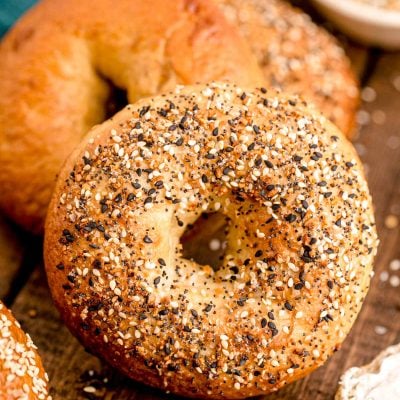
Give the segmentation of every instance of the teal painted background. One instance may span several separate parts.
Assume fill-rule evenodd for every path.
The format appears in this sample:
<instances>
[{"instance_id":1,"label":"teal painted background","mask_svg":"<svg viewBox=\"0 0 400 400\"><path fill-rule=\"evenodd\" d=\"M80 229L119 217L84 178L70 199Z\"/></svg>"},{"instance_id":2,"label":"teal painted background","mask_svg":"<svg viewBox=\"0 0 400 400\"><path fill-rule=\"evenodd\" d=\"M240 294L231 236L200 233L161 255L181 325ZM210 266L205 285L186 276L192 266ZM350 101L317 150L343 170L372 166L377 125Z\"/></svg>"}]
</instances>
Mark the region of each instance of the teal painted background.
<instances>
[{"instance_id":1,"label":"teal painted background","mask_svg":"<svg viewBox=\"0 0 400 400\"><path fill-rule=\"evenodd\" d=\"M22 14L30 7L35 3L35 0L0 0L0 36L2 36L12 25L18 18Z\"/></svg>"}]
</instances>

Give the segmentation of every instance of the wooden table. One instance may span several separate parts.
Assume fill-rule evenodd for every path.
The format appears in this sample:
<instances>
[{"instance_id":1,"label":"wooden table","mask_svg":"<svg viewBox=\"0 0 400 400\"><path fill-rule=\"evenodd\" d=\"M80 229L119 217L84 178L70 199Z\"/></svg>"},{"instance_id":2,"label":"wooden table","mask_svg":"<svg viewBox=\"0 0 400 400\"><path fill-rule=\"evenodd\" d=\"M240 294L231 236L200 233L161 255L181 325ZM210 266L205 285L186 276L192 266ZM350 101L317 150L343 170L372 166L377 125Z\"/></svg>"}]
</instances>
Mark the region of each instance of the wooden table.
<instances>
[{"instance_id":1,"label":"wooden table","mask_svg":"<svg viewBox=\"0 0 400 400\"><path fill-rule=\"evenodd\" d=\"M372 286L356 324L340 350L323 367L304 379L288 386L276 394L264 397L267 400L287 399L310 400L324 400L333 399L340 376L348 367L367 363L387 346L400 341L400 287L395 287L399 282L400 272L389 268L391 261L400 258L400 228L395 226L400 219L400 53L387 53L347 43L345 47L364 88L364 99L359 116L362 123L355 144L367 168L369 184L375 201L377 222L381 243L375 266L376 275L372 282ZM55 399L73 400L82 399L127 399L158 400L175 398L128 380L88 353L84 349L63 325L52 303L43 270L41 251L41 238L34 238L7 223L0 217L0 296L13 311L25 330L29 332L39 349L50 377L52 392Z\"/></svg>"}]
</instances>

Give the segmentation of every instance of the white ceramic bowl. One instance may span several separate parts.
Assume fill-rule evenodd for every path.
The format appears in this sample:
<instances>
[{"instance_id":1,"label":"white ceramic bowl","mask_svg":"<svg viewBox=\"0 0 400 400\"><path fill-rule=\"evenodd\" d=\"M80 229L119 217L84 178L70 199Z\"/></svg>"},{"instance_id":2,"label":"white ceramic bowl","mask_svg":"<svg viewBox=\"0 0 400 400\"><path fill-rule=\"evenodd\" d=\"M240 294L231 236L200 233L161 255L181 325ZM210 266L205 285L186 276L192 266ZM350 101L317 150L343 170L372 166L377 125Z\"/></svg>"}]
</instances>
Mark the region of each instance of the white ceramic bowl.
<instances>
[{"instance_id":1,"label":"white ceramic bowl","mask_svg":"<svg viewBox=\"0 0 400 400\"><path fill-rule=\"evenodd\" d=\"M400 11L389 10L359 2L356 0L311 0L315 5L317 9L336 25L340 29L351 37L367 45L371 45L393 50L400 49Z\"/></svg>"}]
</instances>

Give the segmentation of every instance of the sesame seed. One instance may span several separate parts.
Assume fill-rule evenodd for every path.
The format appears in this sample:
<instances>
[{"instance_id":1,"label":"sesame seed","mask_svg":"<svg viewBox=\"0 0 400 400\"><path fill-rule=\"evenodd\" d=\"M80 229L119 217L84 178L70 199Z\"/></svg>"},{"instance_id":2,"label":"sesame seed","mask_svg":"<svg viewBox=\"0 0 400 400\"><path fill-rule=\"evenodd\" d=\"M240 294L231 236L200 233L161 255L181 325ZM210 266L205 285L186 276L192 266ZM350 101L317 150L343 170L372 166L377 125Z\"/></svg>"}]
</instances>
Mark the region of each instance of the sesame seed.
<instances>
[{"instance_id":1,"label":"sesame seed","mask_svg":"<svg viewBox=\"0 0 400 400\"><path fill-rule=\"evenodd\" d=\"M96 388L92 386L87 386L83 388L83 391L86 393L92 393L90 394L96 393Z\"/></svg>"},{"instance_id":2,"label":"sesame seed","mask_svg":"<svg viewBox=\"0 0 400 400\"><path fill-rule=\"evenodd\" d=\"M153 243L152 239L148 236L146 235L143 240L144 242L148 244Z\"/></svg>"}]
</instances>

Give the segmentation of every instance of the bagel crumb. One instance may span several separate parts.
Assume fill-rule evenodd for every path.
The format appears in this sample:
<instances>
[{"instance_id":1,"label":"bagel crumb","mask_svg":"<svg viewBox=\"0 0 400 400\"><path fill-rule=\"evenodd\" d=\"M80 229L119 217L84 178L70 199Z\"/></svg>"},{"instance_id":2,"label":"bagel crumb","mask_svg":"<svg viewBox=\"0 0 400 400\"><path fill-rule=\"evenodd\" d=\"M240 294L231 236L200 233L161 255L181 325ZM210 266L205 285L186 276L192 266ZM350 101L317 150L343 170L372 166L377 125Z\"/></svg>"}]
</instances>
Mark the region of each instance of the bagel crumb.
<instances>
[{"instance_id":1,"label":"bagel crumb","mask_svg":"<svg viewBox=\"0 0 400 400\"><path fill-rule=\"evenodd\" d=\"M363 88L361 92L361 99L365 102L374 102L376 99L377 95L375 89L371 87L367 86Z\"/></svg>"},{"instance_id":2,"label":"bagel crumb","mask_svg":"<svg viewBox=\"0 0 400 400\"><path fill-rule=\"evenodd\" d=\"M392 275L389 280L390 284L392 287L396 287L396 288L400 286L400 277L396 276L397 275Z\"/></svg>"},{"instance_id":3,"label":"bagel crumb","mask_svg":"<svg viewBox=\"0 0 400 400\"><path fill-rule=\"evenodd\" d=\"M391 214L387 216L386 216L385 220L385 224L386 228L391 229L395 229L398 225L399 224L398 217L395 215Z\"/></svg>"},{"instance_id":4,"label":"bagel crumb","mask_svg":"<svg viewBox=\"0 0 400 400\"><path fill-rule=\"evenodd\" d=\"M390 270L393 271L400 271L400 259L394 259L390 261L389 266Z\"/></svg>"},{"instance_id":5,"label":"bagel crumb","mask_svg":"<svg viewBox=\"0 0 400 400\"><path fill-rule=\"evenodd\" d=\"M382 271L380 275L380 281L383 282L387 282L389 278L389 274L388 271Z\"/></svg>"},{"instance_id":6,"label":"bagel crumb","mask_svg":"<svg viewBox=\"0 0 400 400\"><path fill-rule=\"evenodd\" d=\"M378 326L375 326L375 332L376 334L381 336L385 335L388 331L389 330L385 327L380 325L376 325Z\"/></svg>"}]
</instances>

